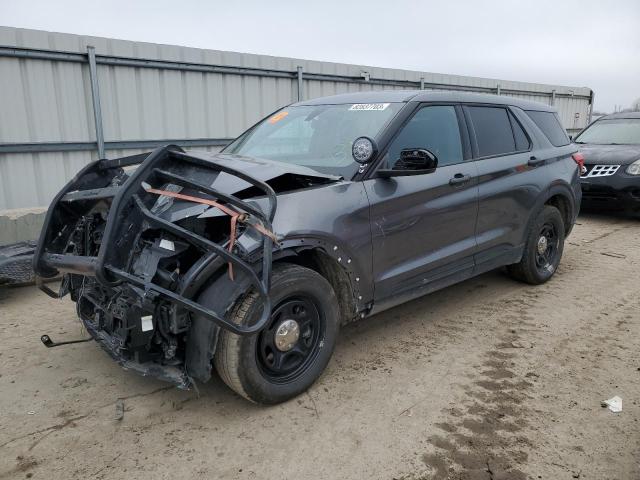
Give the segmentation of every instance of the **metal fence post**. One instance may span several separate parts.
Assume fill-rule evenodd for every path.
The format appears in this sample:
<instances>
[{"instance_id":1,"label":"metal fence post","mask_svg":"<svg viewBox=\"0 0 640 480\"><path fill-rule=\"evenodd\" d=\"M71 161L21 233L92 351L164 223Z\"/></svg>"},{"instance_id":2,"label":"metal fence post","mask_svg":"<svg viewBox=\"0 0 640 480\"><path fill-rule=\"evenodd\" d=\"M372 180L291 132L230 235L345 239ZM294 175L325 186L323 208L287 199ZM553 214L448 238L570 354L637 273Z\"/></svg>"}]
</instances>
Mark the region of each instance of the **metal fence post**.
<instances>
[{"instance_id":1,"label":"metal fence post","mask_svg":"<svg viewBox=\"0 0 640 480\"><path fill-rule=\"evenodd\" d=\"M105 158L105 150L101 107L100 103L99 88L97 74L97 69L95 53L95 47L91 46L87 46L87 52L88 56L92 98L95 126L98 155L100 159Z\"/></svg>"},{"instance_id":2,"label":"metal fence post","mask_svg":"<svg viewBox=\"0 0 640 480\"><path fill-rule=\"evenodd\" d=\"M301 101L303 98L303 67L301 66L297 66L297 91L298 101Z\"/></svg>"},{"instance_id":3,"label":"metal fence post","mask_svg":"<svg viewBox=\"0 0 640 480\"><path fill-rule=\"evenodd\" d=\"M588 120L587 125L591 123L592 119L594 105L595 93L592 89L590 97L590 101L588 115Z\"/></svg>"}]
</instances>

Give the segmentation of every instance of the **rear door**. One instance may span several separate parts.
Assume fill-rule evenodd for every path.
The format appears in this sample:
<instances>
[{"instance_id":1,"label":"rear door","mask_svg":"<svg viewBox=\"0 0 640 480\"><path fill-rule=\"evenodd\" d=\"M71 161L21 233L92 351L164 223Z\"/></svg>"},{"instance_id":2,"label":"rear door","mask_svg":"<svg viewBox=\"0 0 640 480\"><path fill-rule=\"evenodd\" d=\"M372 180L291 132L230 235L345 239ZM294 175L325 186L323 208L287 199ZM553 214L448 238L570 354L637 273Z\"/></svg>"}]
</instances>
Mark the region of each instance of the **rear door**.
<instances>
[{"instance_id":1,"label":"rear door","mask_svg":"<svg viewBox=\"0 0 640 480\"><path fill-rule=\"evenodd\" d=\"M434 172L420 175L388 178L373 178L363 181L369 198L373 246L373 266L376 306L400 303L410 297L419 295L450 278L461 279L470 275L473 270L473 256L476 246L474 229L477 215L477 175L474 163L470 161L470 146L461 107L453 105L421 105L390 142L379 168L392 168L399 159L401 150L408 148L425 148L436 154L438 165Z\"/></svg>"},{"instance_id":2,"label":"rear door","mask_svg":"<svg viewBox=\"0 0 640 480\"><path fill-rule=\"evenodd\" d=\"M504 264L517 261L521 251L525 228L536 201L542 193L542 181L539 181L539 170L544 164L544 159L537 159L533 153L533 143L522 122L517 116L525 114L504 105L486 105L470 104L463 107L468 124L474 157L478 172L479 208L476 232L478 251L475 256L476 272L485 271Z\"/></svg>"}]
</instances>

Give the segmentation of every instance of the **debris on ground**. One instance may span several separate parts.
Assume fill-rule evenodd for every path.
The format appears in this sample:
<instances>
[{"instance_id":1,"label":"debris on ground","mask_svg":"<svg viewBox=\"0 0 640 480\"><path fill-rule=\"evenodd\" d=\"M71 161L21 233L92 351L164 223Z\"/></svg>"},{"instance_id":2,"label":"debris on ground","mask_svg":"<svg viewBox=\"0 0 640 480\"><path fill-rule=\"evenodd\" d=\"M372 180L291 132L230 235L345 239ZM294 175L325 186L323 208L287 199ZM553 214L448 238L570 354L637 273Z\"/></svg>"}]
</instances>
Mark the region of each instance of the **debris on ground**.
<instances>
[{"instance_id":1,"label":"debris on ground","mask_svg":"<svg viewBox=\"0 0 640 480\"><path fill-rule=\"evenodd\" d=\"M513 348L533 348L533 344L529 342L518 341L514 341L509 345Z\"/></svg>"},{"instance_id":2,"label":"debris on ground","mask_svg":"<svg viewBox=\"0 0 640 480\"><path fill-rule=\"evenodd\" d=\"M618 413L622 411L622 400L619 396L615 396L601 403L602 407L607 407L614 413Z\"/></svg>"},{"instance_id":3,"label":"debris on ground","mask_svg":"<svg viewBox=\"0 0 640 480\"><path fill-rule=\"evenodd\" d=\"M614 252L601 252L602 255L611 257L616 258L625 259L626 257L626 255Z\"/></svg>"},{"instance_id":4,"label":"debris on ground","mask_svg":"<svg viewBox=\"0 0 640 480\"><path fill-rule=\"evenodd\" d=\"M123 419L124 415L124 400L119 398L116 402L115 407L115 420L120 421Z\"/></svg>"}]
</instances>

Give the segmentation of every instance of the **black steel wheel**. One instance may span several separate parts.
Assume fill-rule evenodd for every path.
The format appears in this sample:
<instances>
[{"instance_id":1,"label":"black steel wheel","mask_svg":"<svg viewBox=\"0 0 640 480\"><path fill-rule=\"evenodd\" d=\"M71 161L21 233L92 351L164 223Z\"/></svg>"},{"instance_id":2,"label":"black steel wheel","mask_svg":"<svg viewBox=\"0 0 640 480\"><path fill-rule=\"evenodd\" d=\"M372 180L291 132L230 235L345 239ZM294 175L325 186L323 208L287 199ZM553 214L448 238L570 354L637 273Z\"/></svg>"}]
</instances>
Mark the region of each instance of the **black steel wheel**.
<instances>
[{"instance_id":1,"label":"black steel wheel","mask_svg":"<svg viewBox=\"0 0 640 480\"><path fill-rule=\"evenodd\" d=\"M535 251L535 263L536 267L541 274L557 267L556 257L558 253L558 235L554 224L549 222L543 225L538 234L538 239Z\"/></svg>"},{"instance_id":2,"label":"black steel wheel","mask_svg":"<svg viewBox=\"0 0 640 480\"><path fill-rule=\"evenodd\" d=\"M530 224L521 260L519 263L507 266L507 272L515 279L536 285L548 281L555 273L560 263L563 251L565 235L565 228L563 219L558 209L550 205L544 205Z\"/></svg>"},{"instance_id":3,"label":"black steel wheel","mask_svg":"<svg viewBox=\"0 0 640 480\"><path fill-rule=\"evenodd\" d=\"M321 340L324 336L325 325L319 309L310 296L295 296L286 299L275 308L271 317L272 321L266 329L261 332L258 339L256 351L258 364L266 376L275 382L287 382L296 379L311 364L318 353L318 347Z\"/></svg>"},{"instance_id":4,"label":"black steel wheel","mask_svg":"<svg viewBox=\"0 0 640 480\"><path fill-rule=\"evenodd\" d=\"M310 387L321 374L329 361L335 344L339 326L339 313L337 297L328 281L315 271L297 265L287 264L275 264L270 295L273 305L271 321L258 335L240 336L221 330L214 361L217 371L225 383L239 394L256 403L273 404L282 402L303 392ZM235 322L241 324L253 323L262 310L257 295L249 293L239 301L232 313Z\"/></svg>"}]
</instances>

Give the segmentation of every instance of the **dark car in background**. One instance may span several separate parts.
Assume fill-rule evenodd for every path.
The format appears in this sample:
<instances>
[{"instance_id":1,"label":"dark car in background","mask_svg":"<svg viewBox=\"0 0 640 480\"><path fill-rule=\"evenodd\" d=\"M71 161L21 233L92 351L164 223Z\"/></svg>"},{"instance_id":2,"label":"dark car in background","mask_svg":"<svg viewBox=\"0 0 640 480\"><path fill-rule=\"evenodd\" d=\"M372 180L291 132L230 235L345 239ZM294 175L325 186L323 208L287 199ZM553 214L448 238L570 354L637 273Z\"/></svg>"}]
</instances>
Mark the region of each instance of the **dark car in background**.
<instances>
[{"instance_id":1,"label":"dark car in background","mask_svg":"<svg viewBox=\"0 0 640 480\"><path fill-rule=\"evenodd\" d=\"M575 142L584 158L584 168L580 180L582 188L584 205L588 207L617 209L636 214L640 214L640 112L633 113L620 113L603 116L592 123L575 138Z\"/></svg>"},{"instance_id":2,"label":"dark car in background","mask_svg":"<svg viewBox=\"0 0 640 480\"><path fill-rule=\"evenodd\" d=\"M532 284L542 284L554 276L581 203L577 152L550 106L500 96L418 91L356 92L300 102L276 111L241 135L220 154L197 153L170 146L129 158L99 160L86 167L53 199L35 255L34 269L41 278L66 273L59 295L40 285L52 297L69 293L88 332L123 367L170 381L184 388L211 378L212 362L225 383L246 398L259 403L280 403L306 390L320 376L330 358L342 325L505 265L513 278Z\"/></svg>"}]
</instances>

